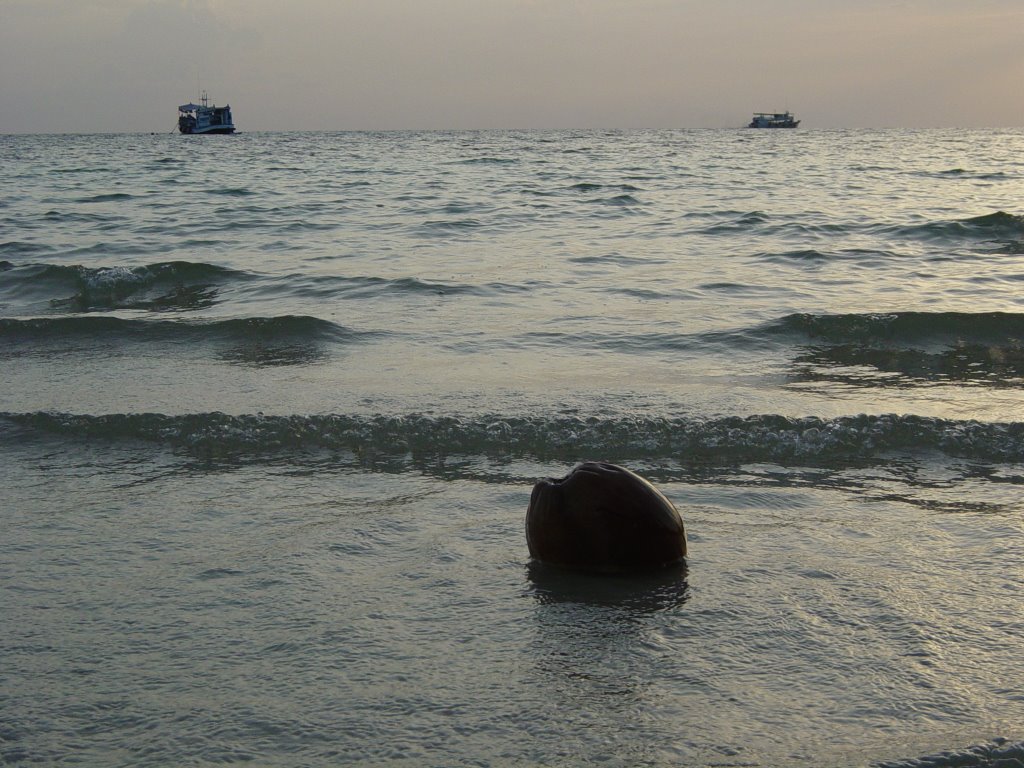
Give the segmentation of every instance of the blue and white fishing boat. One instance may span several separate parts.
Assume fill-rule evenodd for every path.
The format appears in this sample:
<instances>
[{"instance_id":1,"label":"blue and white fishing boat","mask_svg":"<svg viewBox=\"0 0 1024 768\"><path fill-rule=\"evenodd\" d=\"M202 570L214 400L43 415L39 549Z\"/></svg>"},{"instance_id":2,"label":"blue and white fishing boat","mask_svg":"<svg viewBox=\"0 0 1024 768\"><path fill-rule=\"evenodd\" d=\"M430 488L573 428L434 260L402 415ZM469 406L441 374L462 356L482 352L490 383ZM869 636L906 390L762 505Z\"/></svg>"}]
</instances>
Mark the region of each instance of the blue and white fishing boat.
<instances>
[{"instance_id":1,"label":"blue and white fishing boat","mask_svg":"<svg viewBox=\"0 0 1024 768\"><path fill-rule=\"evenodd\" d=\"M788 111L781 113L754 113L753 118L748 127L753 128L796 128L799 124L801 120L795 120L792 114Z\"/></svg>"},{"instance_id":2,"label":"blue and white fishing boat","mask_svg":"<svg viewBox=\"0 0 1024 768\"><path fill-rule=\"evenodd\" d=\"M232 134L235 130L230 106L217 107L209 105L207 93L203 91L200 104L190 103L179 106L178 127L181 134Z\"/></svg>"}]
</instances>

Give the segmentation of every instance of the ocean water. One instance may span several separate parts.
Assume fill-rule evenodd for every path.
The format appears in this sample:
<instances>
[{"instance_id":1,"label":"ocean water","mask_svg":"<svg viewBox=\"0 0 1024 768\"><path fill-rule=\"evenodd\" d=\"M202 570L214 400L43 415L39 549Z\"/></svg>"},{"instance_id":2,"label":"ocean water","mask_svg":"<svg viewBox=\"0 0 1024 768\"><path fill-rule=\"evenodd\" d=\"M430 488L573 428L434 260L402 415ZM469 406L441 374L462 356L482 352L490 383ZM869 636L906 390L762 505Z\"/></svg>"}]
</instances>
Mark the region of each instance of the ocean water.
<instances>
[{"instance_id":1,"label":"ocean water","mask_svg":"<svg viewBox=\"0 0 1024 768\"><path fill-rule=\"evenodd\" d=\"M794 131L243 133L224 138L166 135L0 136L0 762L7 764L350 766L1024 766L1024 130ZM687 568L635 578L579 576L530 563L522 530L532 484L590 458L618 462L651 479L681 510L691 543Z\"/></svg>"}]
</instances>

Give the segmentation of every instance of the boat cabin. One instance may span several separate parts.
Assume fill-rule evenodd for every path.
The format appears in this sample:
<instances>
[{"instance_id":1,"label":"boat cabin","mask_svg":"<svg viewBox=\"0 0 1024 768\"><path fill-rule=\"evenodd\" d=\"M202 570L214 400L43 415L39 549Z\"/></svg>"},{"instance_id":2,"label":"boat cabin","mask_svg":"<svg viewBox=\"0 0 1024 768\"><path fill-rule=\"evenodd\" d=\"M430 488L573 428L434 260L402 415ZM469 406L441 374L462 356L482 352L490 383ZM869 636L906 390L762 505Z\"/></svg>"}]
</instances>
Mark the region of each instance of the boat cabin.
<instances>
[{"instance_id":1,"label":"boat cabin","mask_svg":"<svg viewBox=\"0 0 1024 768\"><path fill-rule=\"evenodd\" d=\"M229 134L235 131L230 106L219 107L209 105L207 94L203 92L201 100L202 104L189 103L178 107L178 128L181 134Z\"/></svg>"}]
</instances>

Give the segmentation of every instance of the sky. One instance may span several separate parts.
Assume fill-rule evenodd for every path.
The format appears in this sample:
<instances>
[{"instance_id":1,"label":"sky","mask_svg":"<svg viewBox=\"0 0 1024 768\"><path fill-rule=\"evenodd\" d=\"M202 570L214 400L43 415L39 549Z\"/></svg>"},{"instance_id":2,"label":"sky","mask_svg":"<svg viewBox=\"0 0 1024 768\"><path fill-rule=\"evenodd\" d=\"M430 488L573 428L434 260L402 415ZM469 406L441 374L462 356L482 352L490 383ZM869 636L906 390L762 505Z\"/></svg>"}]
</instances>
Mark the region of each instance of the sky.
<instances>
[{"instance_id":1,"label":"sky","mask_svg":"<svg viewBox=\"0 0 1024 768\"><path fill-rule=\"evenodd\" d=\"M710 128L742 126L754 111L793 110L807 128L878 127L1024 127L1024 0L0 0L0 133L159 132L174 130L178 105L197 100L204 89L214 104L231 104L239 131L524 128Z\"/></svg>"}]
</instances>

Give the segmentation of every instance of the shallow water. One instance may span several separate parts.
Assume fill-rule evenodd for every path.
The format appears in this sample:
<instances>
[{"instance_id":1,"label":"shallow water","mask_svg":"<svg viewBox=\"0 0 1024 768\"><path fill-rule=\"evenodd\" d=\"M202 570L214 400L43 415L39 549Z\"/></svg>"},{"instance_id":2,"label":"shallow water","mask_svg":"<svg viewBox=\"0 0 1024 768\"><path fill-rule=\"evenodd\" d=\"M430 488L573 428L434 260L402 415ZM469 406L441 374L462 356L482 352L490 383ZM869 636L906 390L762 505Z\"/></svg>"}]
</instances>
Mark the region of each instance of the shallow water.
<instances>
[{"instance_id":1,"label":"shallow water","mask_svg":"<svg viewBox=\"0 0 1024 768\"><path fill-rule=\"evenodd\" d=\"M1024 763L1021 642L1024 454L1024 304L1023 133L1016 131L736 131L399 133L0 137L0 487L3 493L0 755L7 762L182 765L243 761L274 764L949 765ZM522 528L532 483L590 457L620 462L645 475L681 507L691 543L688 568L638 580L573 576L529 563Z\"/></svg>"}]
</instances>

